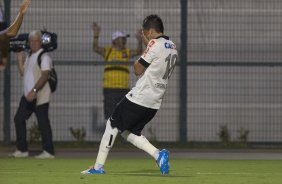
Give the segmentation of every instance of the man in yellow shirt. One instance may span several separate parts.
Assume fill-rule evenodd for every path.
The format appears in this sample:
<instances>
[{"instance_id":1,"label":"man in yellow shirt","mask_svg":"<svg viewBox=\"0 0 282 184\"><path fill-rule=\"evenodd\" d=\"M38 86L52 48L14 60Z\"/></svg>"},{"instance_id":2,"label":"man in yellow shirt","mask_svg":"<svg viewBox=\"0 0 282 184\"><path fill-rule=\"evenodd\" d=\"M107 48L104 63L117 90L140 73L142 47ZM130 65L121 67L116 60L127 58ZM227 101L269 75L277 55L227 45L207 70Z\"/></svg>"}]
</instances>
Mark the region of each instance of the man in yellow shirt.
<instances>
[{"instance_id":1,"label":"man in yellow shirt","mask_svg":"<svg viewBox=\"0 0 282 184\"><path fill-rule=\"evenodd\" d=\"M108 119L112 113L114 109L116 104L128 93L129 89L129 68L128 63L129 59L138 55L141 55L142 51L142 46L141 31L137 32L136 36L138 44L136 49L131 49L126 47L126 38L130 36L120 31L116 31L112 33L112 45L108 47L103 47L99 46L98 40L101 29L98 24L94 22L92 28L94 37L93 40L93 51L99 54L104 58L107 63L105 66L103 78L103 84L104 106L104 113L105 119ZM110 64L110 62L126 62L126 64L118 64L116 63Z\"/></svg>"}]
</instances>

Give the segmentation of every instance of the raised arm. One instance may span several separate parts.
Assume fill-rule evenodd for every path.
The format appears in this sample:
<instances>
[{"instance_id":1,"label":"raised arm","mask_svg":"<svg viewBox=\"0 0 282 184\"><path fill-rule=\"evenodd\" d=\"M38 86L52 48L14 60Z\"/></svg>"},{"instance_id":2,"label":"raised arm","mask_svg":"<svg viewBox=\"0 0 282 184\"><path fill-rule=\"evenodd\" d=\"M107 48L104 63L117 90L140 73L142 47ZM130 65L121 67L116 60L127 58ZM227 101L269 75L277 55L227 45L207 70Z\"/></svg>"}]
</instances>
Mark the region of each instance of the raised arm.
<instances>
[{"instance_id":1,"label":"raised arm","mask_svg":"<svg viewBox=\"0 0 282 184\"><path fill-rule=\"evenodd\" d=\"M30 3L30 0L23 0L21 5L20 8L19 12L15 20L8 29L6 33L7 36L11 38L16 36L18 32L23 21L24 16L27 10Z\"/></svg>"},{"instance_id":2,"label":"raised arm","mask_svg":"<svg viewBox=\"0 0 282 184\"><path fill-rule=\"evenodd\" d=\"M99 46L99 41L98 43L100 31L101 29L99 25L95 22L94 21L92 26L93 34L93 51L101 55L104 55L104 48Z\"/></svg>"}]
</instances>

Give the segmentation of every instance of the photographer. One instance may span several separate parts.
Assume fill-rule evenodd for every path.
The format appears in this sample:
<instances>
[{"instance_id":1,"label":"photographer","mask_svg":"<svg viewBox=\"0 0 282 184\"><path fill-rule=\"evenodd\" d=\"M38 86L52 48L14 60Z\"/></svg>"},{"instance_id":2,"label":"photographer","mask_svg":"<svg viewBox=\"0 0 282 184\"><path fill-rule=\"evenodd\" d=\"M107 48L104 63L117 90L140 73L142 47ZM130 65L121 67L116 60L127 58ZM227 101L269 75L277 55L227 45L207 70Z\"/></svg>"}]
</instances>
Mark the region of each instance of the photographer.
<instances>
[{"instance_id":1,"label":"photographer","mask_svg":"<svg viewBox=\"0 0 282 184\"><path fill-rule=\"evenodd\" d=\"M41 57L41 63L39 66L38 58L44 50L42 47L42 32L36 30L29 33L28 37L28 41L30 49L30 54L26 58L23 51L17 54L18 65L19 71L23 78L24 95L21 99L19 106L14 119L15 123L16 133L16 137L17 150L10 156L17 158L29 157L28 147L26 139L26 120L30 117L32 113L35 113L38 121L38 125L41 132L43 152L34 158L45 159L50 159L54 158L54 149L52 137L52 133L49 119L48 115L50 99L51 95L51 89L48 80L49 73L53 68L52 64L52 60L50 56L45 52Z\"/></svg>"},{"instance_id":2,"label":"photographer","mask_svg":"<svg viewBox=\"0 0 282 184\"><path fill-rule=\"evenodd\" d=\"M24 16L27 10L30 3L30 0L23 0L22 4L21 4L19 12L15 20L12 24L11 26L7 27L4 21L4 14L2 10L0 8L0 71L5 69L7 62L8 53L9 47L9 39L15 37L17 34L23 21Z\"/></svg>"}]
</instances>

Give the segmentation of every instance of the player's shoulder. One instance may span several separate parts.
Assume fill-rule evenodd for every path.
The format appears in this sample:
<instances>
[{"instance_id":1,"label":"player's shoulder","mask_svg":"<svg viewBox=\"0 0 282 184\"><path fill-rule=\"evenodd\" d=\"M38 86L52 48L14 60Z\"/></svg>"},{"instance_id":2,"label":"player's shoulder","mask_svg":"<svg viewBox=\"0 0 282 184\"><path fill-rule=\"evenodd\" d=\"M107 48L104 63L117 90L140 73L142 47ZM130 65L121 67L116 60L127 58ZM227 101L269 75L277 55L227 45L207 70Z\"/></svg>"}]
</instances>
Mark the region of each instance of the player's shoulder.
<instances>
[{"instance_id":1,"label":"player's shoulder","mask_svg":"<svg viewBox=\"0 0 282 184\"><path fill-rule=\"evenodd\" d=\"M163 44L163 40L159 38L154 38L156 39L151 39L148 44L147 47L156 49L161 48Z\"/></svg>"}]
</instances>

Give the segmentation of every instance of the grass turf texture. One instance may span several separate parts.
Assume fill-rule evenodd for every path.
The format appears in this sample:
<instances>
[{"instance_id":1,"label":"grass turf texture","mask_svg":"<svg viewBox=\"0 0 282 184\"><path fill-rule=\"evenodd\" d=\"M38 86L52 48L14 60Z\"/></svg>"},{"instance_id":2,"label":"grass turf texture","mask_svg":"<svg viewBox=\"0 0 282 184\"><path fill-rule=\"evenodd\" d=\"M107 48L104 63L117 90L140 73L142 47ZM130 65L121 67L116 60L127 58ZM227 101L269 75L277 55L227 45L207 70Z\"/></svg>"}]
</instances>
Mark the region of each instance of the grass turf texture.
<instances>
[{"instance_id":1,"label":"grass turf texture","mask_svg":"<svg viewBox=\"0 0 282 184\"><path fill-rule=\"evenodd\" d=\"M93 163L93 160L85 159L61 159L47 160L25 159L16 159L0 158L0 184L87 184L91 184L95 183L100 184L113 183L117 184L162 183L167 184L174 183L178 184L182 183L189 184L281 184L282 178L282 160L275 161L261 160L258 161L254 160L185 160L181 159L171 160L171 170L170 174L166 176L162 176L153 160L149 159L109 159L105 168L107 173L104 175L83 175L79 173Z\"/></svg>"}]
</instances>

